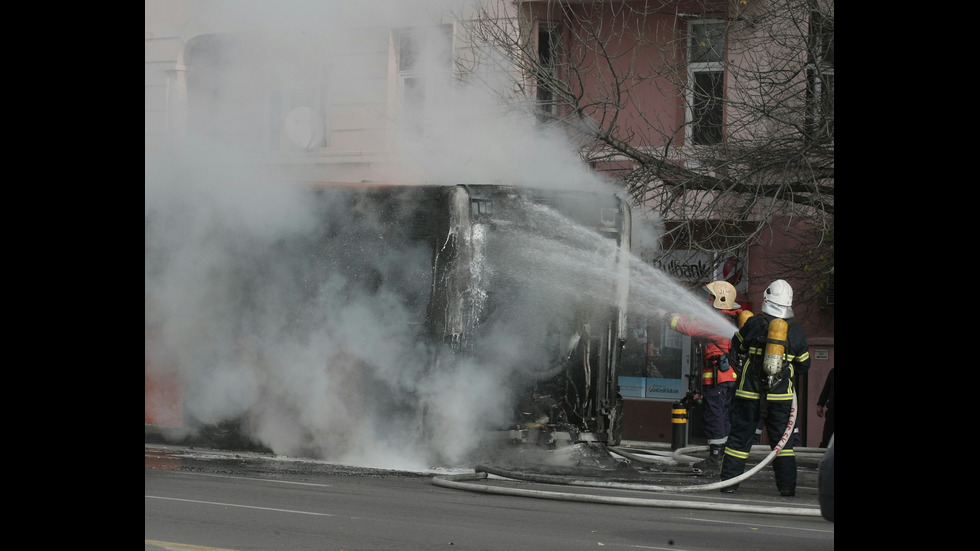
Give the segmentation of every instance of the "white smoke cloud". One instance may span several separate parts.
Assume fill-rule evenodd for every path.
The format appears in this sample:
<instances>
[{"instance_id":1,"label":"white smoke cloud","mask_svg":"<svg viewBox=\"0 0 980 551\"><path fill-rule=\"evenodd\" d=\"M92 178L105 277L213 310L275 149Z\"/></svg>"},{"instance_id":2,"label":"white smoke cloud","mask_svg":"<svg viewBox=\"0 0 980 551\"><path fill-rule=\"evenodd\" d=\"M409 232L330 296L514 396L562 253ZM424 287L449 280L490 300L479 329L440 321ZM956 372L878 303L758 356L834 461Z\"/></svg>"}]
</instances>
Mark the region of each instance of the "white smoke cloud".
<instances>
[{"instance_id":1,"label":"white smoke cloud","mask_svg":"<svg viewBox=\"0 0 980 551\"><path fill-rule=\"evenodd\" d=\"M180 149L145 154L145 316L148 362L152 369L176 365L184 385L183 406L188 418L208 423L243 418L257 441L279 454L311 456L369 466L396 468L428 468L436 461L463 461L479 442L482 430L505 421L513 406L508 381L523 364L549 361L523 345L527 335L542 331L542 320L568 293L603 295L616 275L602 272L592 258L608 241L587 233L577 237L572 249L535 234L515 235L505 251L535 290L499 313L514 320L485 339L495 341L493 358L477 357L440 376L425 367L429 359L418 338L419 304L388 282L429 289L431 251L400 240L395 233L372 230L368 221L384 222L379 213L312 202L306 189L282 183L284 176L256 162L254 152L229 146L220 133L196 132L192 125ZM407 159L399 176L423 182L480 182L596 190L610 188L577 160L572 146L561 138L536 129L529 118L500 109L495 98L481 90L463 88L435 118L434 140L425 144L401 144ZM264 37L301 36L327 43L353 29L429 24L461 3L448 1L210 1L193 3L147 0L147 37L182 32L186 40L202 32L261 30ZM640 312L668 306L713 313L650 267L646 273L635 272L634 300ZM254 106L233 99L210 106L228 123L255 116ZM364 81L357 65L345 61L335 66L332 78L349 84ZM255 76L233 65L224 73L240 87L253 86ZM565 236L581 231L558 218L553 221ZM310 60L277 58L268 50L269 62L308 64ZM157 26L153 18L183 10L182 15ZM318 179L330 181L334 175L324 171ZM430 421L423 429L420 412Z\"/></svg>"}]
</instances>

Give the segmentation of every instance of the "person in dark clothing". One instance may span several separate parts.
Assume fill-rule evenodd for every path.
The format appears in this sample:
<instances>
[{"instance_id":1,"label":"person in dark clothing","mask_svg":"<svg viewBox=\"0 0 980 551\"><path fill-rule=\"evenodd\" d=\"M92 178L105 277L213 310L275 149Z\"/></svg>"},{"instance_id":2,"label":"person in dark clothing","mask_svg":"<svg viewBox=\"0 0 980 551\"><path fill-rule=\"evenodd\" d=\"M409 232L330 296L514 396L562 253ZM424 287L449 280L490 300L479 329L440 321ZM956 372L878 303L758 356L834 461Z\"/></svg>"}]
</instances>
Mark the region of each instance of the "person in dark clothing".
<instances>
[{"instance_id":1,"label":"person in dark clothing","mask_svg":"<svg viewBox=\"0 0 980 551\"><path fill-rule=\"evenodd\" d=\"M775 280L765 291L761 314L750 317L732 338L732 349L746 356L735 394L731 432L728 439L721 471L722 481L740 476L744 471L755 436L755 431L760 419L764 420L770 446L773 450L782 440L793 411L796 377L809 370L810 362L807 342L802 328L790 320L794 315L792 308L792 287L783 280ZM797 471L794 449L794 438L790 434L772 463L777 487L781 496L795 496ZM785 341L769 341L769 325L776 319L785 320L787 324ZM768 344L783 345L783 355L767 362L765 353ZM732 493L737 490L738 483L722 487L721 492Z\"/></svg>"},{"instance_id":2,"label":"person in dark clothing","mask_svg":"<svg viewBox=\"0 0 980 551\"><path fill-rule=\"evenodd\" d=\"M835 413L834 406L834 370L832 367L829 373L818 399L816 412L818 417L824 418L824 423L822 439L819 445L820 448L827 448L830 440L834 433L834 417Z\"/></svg>"}]
</instances>

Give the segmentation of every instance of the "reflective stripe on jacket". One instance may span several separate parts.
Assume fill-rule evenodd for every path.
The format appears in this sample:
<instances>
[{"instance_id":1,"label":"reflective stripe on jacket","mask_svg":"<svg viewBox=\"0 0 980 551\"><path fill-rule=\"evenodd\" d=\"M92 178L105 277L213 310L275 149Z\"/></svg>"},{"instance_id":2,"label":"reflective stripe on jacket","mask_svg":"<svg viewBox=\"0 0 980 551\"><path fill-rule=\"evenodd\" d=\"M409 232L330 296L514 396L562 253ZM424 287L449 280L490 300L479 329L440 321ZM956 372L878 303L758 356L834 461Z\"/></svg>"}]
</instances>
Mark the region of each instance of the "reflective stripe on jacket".
<instances>
[{"instance_id":1,"label":"reflective stripe on jacket","mask_svg":"<svg viewBox=\"0 0 980 551\"><path fill-rule=\"evenodd\" d=\"M764 392L768 401L792 401L794 391L793 382L797 375L807 372L810 366L810 358L804 332L800 326L788 320L787 338L783 358L785 371L771 389L766 389L768 377L763 373L763 360L769 321L775 318L763 312L748 319L743 327L733 336L731 345L741 354L747 354L743 367L742 376L735 393L736 398L759 400Z\"/></svg>"}]
</instances>

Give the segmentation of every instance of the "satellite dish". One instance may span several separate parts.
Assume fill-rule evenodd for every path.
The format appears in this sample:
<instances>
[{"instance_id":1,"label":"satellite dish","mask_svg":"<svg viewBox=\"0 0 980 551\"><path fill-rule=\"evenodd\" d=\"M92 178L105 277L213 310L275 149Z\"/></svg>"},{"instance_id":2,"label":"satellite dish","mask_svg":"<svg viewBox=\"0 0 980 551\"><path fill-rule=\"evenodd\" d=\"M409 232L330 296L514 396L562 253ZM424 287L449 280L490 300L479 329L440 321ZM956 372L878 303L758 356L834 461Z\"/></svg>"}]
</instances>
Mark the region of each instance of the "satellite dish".
<instances>
[{"instance_id":1,"label":"satellite dish","mask_svg":"<svg viewBox=\"0 0 980 551\"><path fill-rule=\"evenodd\" d=\"M316 117L314 110L311 107L301 106L290 111L286 116L284 124L286 136L289 142L296 147L305 150L313 150L320 138Z\"/></svg>"}]
</instances>

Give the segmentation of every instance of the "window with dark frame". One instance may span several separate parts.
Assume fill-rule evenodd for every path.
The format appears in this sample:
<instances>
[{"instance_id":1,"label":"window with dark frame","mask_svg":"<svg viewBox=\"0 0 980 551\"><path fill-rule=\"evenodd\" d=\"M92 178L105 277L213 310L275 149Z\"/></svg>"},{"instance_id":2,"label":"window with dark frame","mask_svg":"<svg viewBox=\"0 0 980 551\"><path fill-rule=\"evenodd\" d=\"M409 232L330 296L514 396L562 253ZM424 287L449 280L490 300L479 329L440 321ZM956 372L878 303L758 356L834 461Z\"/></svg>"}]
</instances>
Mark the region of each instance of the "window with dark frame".
<instances>
[{"instance_id":1,"label":"window with dark frame","mask_svg":"<svg viewBox=\"0 0 980 551\"><path fill-rule=\"evenodd\" d=\"M815 11L810 18L810 62L808 66L808 91L807 89L809 128L813 131L813 140L829 140L832 144L834 136L834 18Z\"/></svg>"},{"instance_id":2,"label":"window with dark frame","mask_svg":"<svg viewBox=\"0 0 980 551\"><path fill-rule=\"evenodd\" d=\"M712 21L692 21L689 25L688 58L688 137L692 145L711 145L720 143L723 139L725 84L724 73L725 23Z\"/></svg>"},{"instance_id":3,"label":"window with dark frame","mask_svg":"<svg viewBox=\"0 0 980 551\"><path fill-rule=\"evenodd\" d=\"M536 97L538 117L538 122L544 122L556 113L555 93L551 81L556 77L557 71L557 43L558 35L556 27L545 22L539 22L537 37L537 63L540 73L537 78Z\"/></svg>"}]
</instances>

